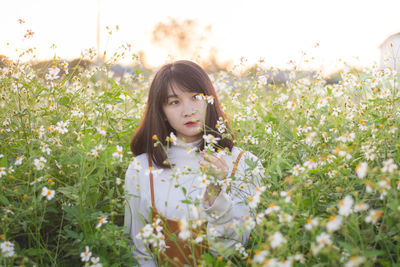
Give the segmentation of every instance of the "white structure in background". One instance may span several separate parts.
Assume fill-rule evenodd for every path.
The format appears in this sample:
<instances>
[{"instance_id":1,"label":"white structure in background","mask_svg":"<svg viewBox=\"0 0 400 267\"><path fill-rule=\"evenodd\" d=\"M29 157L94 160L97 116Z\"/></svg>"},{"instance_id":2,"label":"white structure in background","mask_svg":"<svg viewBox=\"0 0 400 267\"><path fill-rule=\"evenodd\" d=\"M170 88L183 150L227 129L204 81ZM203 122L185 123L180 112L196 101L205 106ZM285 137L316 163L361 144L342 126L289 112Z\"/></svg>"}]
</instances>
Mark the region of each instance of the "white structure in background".
<instances>
[{"instance_id":1,"label":"white structure in background","mask_svg":"<svg viewBox=\"0 0 400 267\"><path fill-rule=\"evenodd\" d=\"M394 69L395 70L400 70L400 32L390 36L379 46L380 52L380 66L381 68L390 67Z\"/></svg>"}]
</instances>

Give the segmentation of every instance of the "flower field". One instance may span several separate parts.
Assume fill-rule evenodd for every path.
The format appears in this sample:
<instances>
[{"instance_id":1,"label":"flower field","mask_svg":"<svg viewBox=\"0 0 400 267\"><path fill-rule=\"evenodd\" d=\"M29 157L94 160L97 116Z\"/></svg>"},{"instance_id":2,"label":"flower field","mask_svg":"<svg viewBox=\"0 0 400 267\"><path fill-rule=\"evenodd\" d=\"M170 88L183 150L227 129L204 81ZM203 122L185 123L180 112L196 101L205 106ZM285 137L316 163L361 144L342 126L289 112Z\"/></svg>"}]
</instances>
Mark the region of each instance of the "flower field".
<instances>
[{"instance_id":1,"label":"flower field","mask_svg":"<svg viewBox=\"0 0 400 267\"><path fill-rule=\"evenodd\" d=\"M222 71L210 74L236 137L235 145L251 152L261 159L264 169L262 173L262 186L256 195L244 199L252 211L252 216L245 219L244 227L252 232L246 248L238 244L233 248L231 257L216 257L206 253L201 260L200 266L392 266L400 263L400 182L399 88L400 75L390 69L365 69L359 72L342 72L339 83L329 84L318 73L310 77L297 77L293 71L286 83L277 83L259 66L255 72L246 76L238 76ZM5 64L0 70L0 245L0 266L135 266L136 260L132 257L128 235L124 233L123 221L126 194L124 188L125 171L133 159L129 144L145 108L147 93L152 77L147 71L138 70L133 74L125 74L121 77L115 76L107 64L86 68L70 68L66 62L55 61L43 71L26 64Z\"/></svg>"}]
</instances>

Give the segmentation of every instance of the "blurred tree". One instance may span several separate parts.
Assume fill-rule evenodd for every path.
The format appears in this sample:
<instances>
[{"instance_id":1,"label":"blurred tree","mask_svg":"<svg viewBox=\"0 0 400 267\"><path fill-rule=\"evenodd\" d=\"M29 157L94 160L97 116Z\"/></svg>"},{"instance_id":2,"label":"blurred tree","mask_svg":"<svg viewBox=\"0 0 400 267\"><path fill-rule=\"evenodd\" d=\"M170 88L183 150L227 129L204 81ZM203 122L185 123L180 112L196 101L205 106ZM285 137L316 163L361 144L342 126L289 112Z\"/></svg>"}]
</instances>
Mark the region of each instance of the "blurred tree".
<instances>
[{"instance_id":1,"label":"blurred tree","mask_svg":"<svg viewBox=\"0 0 400 267\"><path fill-rule=\"evenodd\" d=\"M12 61L8 59L5 55L0 54L0 68L6 67L12 65L13 63Z\"/></svg>"},{"instance_id":2,"label":"blurred tree","mask_svg":"<svg viewBox=\"0 0 400 267\"><path fill-rule=\"evenodd\" d=\"M158 23L153 30L152 35L152 42L162 48L166 50L172 59L179 58L184 58L194 60L209 71L216 71L222 69L226 69L230 63L228 62L221 63L218 59L218 49L213 46L208 47L208 49L205 48L212 34L212 25L203 26L199 25L195 20L189 19L179 21L174 18L168 17L167 21Z\"/></svg>"}]
</instances>

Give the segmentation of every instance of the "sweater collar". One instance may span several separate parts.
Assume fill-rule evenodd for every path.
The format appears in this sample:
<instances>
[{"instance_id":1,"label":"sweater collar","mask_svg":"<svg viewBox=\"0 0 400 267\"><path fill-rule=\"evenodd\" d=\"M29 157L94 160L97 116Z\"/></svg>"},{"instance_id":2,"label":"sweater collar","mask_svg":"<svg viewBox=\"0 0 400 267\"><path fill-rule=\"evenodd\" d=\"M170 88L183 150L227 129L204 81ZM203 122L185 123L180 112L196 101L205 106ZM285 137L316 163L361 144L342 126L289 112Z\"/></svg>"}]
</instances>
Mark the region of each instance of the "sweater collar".
<instances>
[{"instance_id":1,"label":"sweater collar","mask_svg":"<svg viewBox=\"0 0 400 267\"><path fill-rule=\"evenodd\" d=\"M185 142L178 138L177 137L176 146L180 147L189 148L187 147L193 148L197 147L200 143L202 139L197 140L193 142Z\"/></svg>"}]
</instances>

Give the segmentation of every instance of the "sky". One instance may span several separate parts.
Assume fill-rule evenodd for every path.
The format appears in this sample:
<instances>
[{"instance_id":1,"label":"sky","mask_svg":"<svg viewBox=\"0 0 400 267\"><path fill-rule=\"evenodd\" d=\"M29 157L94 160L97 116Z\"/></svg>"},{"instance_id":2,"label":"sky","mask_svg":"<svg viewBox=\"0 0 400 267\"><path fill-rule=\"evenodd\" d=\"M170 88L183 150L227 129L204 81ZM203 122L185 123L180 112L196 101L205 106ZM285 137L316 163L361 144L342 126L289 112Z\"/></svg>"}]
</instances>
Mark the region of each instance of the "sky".
<instances>
[{"instance_id":1,"label":"sky","mask_svg":"<svg viewBox=\"0 0 400 267\"><path fill-rule=\"evenodd\" d=\"M108 54L112 54L119 46L130 43L133 52L145 51L146 61L150 66L156 67L172 59L167 48L155 45L151 41L152 31L158 22L166 22L170 16L180 21L187 19L195 20L200 27L212 26L212 33L202 45L204 52L214 46L218 51L217 58L221 61L230 61L234 64L238 64L245 59L245 64L252 64L262 59L265 66L285 68L295 65L299 68L318 68L328 72L342 68L343 64L359 66L370 66L379 60L379 46L388 36L400 32L400 22L398 18L400 7L400 0L263 0L204 0L200 1L184 0L140 0L68 0L0 0L0 9L2 13L0 17L0 53L12 59L16 59L18 54L24 49L35 46L35 54L38 59L49 59L55 55L67 59L72 59L80 56L83 50L96 47L97 14L100 9L100 21L101 51L106 49ZM35 34L30 38L23 38L29 28ZM113 31L112 35L107 34L107 26ZM120 63L129 64L131 59L126 59ZM18 19L23 19L25 23L19 24Z\"/></svg>"}]
</instances>

